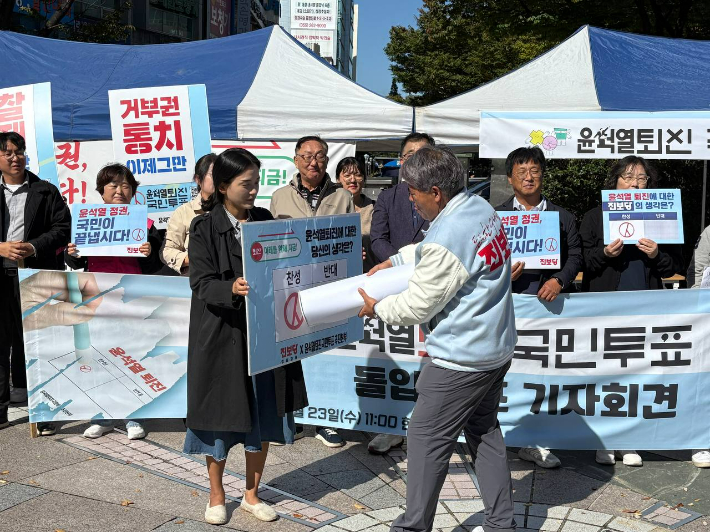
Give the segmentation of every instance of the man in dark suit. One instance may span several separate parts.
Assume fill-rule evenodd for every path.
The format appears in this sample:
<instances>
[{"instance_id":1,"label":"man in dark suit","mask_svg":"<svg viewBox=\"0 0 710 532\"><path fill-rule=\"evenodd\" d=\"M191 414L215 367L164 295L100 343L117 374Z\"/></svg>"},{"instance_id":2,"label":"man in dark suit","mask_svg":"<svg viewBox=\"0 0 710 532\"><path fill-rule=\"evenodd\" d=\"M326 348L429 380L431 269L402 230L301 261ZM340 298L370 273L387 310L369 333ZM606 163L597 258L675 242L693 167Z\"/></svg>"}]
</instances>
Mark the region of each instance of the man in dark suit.
<instances>
[{"instance_id":1,"label":"man in dark suit","mask_svg":"<svg viewBox=\"0 0 710 532\"><path fill-rule=\"evenodd\" d=\"M542 195L542 185L546 162L542 150L536 146L518 148L509 154L506 161L506 174L515 194L495 209L498 211L550 211L559 212L560 234L560 270L525 270L525 262L518 261L514 263L511 272L513 293L532 294L548 302L554 301L561 292L569 292L574 290L574 281L583 264L581 239L578 233L576 219L572 213L553 203ZM544 468L554 468L560 465L559 459L547 449L539 448L520 448L519 453L520 458L531 461Z\"/></svg>"},{"instance_id":2,"label":"man in dark suit","mask_svg":"<svg viewBox=\"0 0 710 532\"><path fill-rule=\"evenodd\" d=\"M7 412L10 401L10 358L12 350L12 374L14 387L26 395L26 380L22 322L18 276L18 268L57 269L63 266L62 255L63 247L69 242L71 225L70 213L57 188L26 170L25 140L18 133L0 133L0 251L0 291L3 303L0 307L0 429L8 424ZM49 435L55 433L52 424L38 424L39 435Z\"/></svg>"},{"instance_id":3,"label":"man in dark suit","mask_svg":"<svg viewBox=\"0 0 710 532\"><path fill-rule=\"evenodd\" d=\"M403 181L391 188L383 191L378 197L374 209L371 227L371 236L372 248L377 258L381 262L398 253L399 249L410 244L420 242L424 237L422 231L428 230L428 222L417 213L409 199L409 192L408 185ZM400 165L420 148L429 145L434 146L435 142L433 138L425 133L411 133L401 142Z\"/></svg>"},{"instance_id":4,"label":"man in dark suit","mask_svg":"<svg viewBox=\"0 0 710 532\"><path fill-rule=\"evenodd\" d=\"M428 230L429 224L414 208L414 204L409 200L409 188L406 182L402 181L395 186L381 192L375 205L372 219L370 236L372 249L379 263L398 253L400 248L413 243L421 242L424 237L423 231ZM400 166L419 149L425 146L434 146L435 142L433 138L425 133L411 133L401 141ZM393 447L403 444L403 437L398 435L380 434L371 441L368 446L369 452L376 454L384 454Z\"/></svg>"}]
</instances>

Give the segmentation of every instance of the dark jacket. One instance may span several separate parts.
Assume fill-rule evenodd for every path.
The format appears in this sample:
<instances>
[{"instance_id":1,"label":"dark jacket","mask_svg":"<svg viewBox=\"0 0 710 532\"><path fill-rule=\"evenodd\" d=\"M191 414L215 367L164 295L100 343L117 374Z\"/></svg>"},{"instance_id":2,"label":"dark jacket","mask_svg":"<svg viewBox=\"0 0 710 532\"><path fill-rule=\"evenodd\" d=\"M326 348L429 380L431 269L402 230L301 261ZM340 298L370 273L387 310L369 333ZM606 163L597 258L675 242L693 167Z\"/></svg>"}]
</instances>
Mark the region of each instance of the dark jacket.
<instances>
[{"instance_id":1,"label":"dark jacket","mask_svg":"<svg viewBox=\"0 0 710 532\"><path fill-rule=\"evenodd\" d=\"M148 275L155 275L160 274L164 264L160 261L159 253L162 246L164 232L157 230L153 223L149 225L147 241L151 244L151 254L147 257L142 256L135 258L130 258L130 260L134 260L138 262L142 273ZM88 257L74 257L65 252L64 255L64 260L69 267L75 270L82 269L86 271L91 271L88 267Z\"/></svg>"},{"instance_id":2,"label":"dark jacket","mask_svg":"<svg viewBox=\"0 0 710 532\"><path fill-rule=\"evenodd\" d=\"M71 219L70 212L57 188L52 184L41 179L33 173L26 171L28 175L28 189L24 214L24 241L31 243L35 248L36 252L35 256L24 259L24 264L26 268L47 269L64 269L64 264L62 258L63 249L69 241L71 229ZM6 219L7 209L4 193L0 192L0 228L2 228L2 241L6 241L10 221Z\"/></svg>"},{"instance_id":3,"label":"dark jacket","mask_svg":"<svg viewBox=\"0 0 710 532\"><path fill-rule=\"evenodd\" d=\"M234 237L234 230L222 207L218 206L212 211L195 218L191 224L188 254L190 258L190 285L193 291L190 314L187 381L187 427L200 430L248 432L252 429L249 402L253 400L252 379L248 376L245 298L232 296L232 286L235 280L243 275L241 247ZM300 361L273 370L275 383L277 412L280 416L307 406L306 388ZM254 222L274 219L268 210L255 207L250 211Z\"/></svg>"},{"instance_id":4,"label":"dark jacket","mask_svg":"<svg viewBox=\"0 0 710 532\"><path fill-rule=\"evenodd\" d=\"M582 243L577 228L577 224L575 216L565 209L546 199L546 211L559 213L560 233L560 257L562 268L558 270L540 270L540 287L553 276L557 277L563 281L564 286L562 292L571 292L575 291L574 281L578 273L582 270L583 264ZM507 201L496 207L496 211L513 211L514 196L511 196Z\"/></svg>"},{"instance_id":5,"label":"dark jacket","mask_svg":"<svg viewBox=\"0 0 710 532\"><path fill-rule=\"evenodd\" d=\"M423 231L427 230L429 226L428 221L422 219L418 227L414 227L412 215L412 204L409 199L409 191L408 186L404 181L395 186L381 192L377 199L374 209L370 235L372 249L377 259L381 262L398 253L399 249L409 244L421 242L424 238Z\"/></svg>"},{"instance_id":6,"label":"dark jacket","mask_svg":"<svg viewBox=\"0 0 710 532\"><path fill-rule=\"evenodd\" d=\"M629 244L625 245L622 252L619 256L611 258L606 256L603 251L604 247L603 216L600 205L587 212L581 221L580 232L583 246L585 263L583 276L582 291L587 292L617 291L622 272L628 267L629 261L634 260L643 260L647 289L659 289L663 288L662 278L671 276L683 270L681 250L679 245L658 245L658 255L652 259L638 249L635 245Z\"/></svg>"}]
</instances>

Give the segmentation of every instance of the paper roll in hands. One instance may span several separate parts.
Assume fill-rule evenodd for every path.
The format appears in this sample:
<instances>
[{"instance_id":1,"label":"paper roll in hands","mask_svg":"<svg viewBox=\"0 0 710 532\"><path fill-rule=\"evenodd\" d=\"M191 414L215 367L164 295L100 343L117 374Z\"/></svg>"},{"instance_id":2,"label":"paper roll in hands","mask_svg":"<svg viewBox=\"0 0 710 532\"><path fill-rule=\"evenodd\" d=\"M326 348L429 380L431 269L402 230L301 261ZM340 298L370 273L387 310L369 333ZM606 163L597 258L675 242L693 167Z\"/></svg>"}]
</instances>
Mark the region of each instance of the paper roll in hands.
<instances>
[{"instance_id":1,"label":"paper roll in hands","mask_svg":"<svg viewBox=\"0 0 710 532\"><path fill-rule=\"evenodd\" d=\"M414 263L380 270L369 277L365 274L329 283L301 291L299 295L302 314L308 325L312 327L323 324L340 322L356 316L363 305L363 299L358 292L358 288L363 288L368 295L379 301L385 297L403 292L407 287L414 270Z\"/></svg>"}]
</instances>

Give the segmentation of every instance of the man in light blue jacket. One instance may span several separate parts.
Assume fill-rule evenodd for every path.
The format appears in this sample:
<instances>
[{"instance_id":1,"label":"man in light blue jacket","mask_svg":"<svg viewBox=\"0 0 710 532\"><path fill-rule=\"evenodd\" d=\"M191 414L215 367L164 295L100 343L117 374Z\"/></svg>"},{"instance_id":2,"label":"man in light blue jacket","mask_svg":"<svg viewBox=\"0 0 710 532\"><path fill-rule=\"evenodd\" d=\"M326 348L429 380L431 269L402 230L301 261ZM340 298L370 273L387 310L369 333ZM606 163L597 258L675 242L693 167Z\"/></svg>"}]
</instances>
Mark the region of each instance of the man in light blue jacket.
<instances>
[{"instance_id":1,"label":"man in light blue jacket","mask_svg":"<svg viewBox=\"0 0 710 532\"><path fill-rule=\"evenodd\" d=\"M512 486L505 445L497 418L504 377L510 365L517 339L511 290L511 269L510 252L500 218L484 199L467 193L464 188L465 171L453 153L445 148L423 147L402 165L401 174L409 186L410 197L419 213L431 223L423 242L406 247L370 272L414 260L415 267L407 291L376 301L360 289L365 304L359 313L396 325L421 324L427 335L425 346L432 361L424 366L416 386L418 396L408 429L407 507L405 513L394 521L392 531L431 531L438 498L458 436L463 431L475 460L475 467L485 508L484 532L514 532L516 526L513 515Z\"/></svg>"}]
</instances>

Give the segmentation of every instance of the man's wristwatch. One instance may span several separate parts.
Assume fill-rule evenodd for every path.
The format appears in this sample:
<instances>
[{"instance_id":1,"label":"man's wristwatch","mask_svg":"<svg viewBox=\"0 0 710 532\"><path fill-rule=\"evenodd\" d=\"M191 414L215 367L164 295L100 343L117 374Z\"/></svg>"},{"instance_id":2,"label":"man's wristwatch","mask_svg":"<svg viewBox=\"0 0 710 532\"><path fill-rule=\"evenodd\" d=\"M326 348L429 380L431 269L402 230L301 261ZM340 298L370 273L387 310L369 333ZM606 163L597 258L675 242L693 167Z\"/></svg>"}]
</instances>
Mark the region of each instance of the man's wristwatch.
<instances>
[{"instance_id":1,"label":"man's wristwatch","mask_svg":"<svg viewBox=\"0 0 710 532\"><path fill-rule=\"evenodd\" d=\"M563 288L564 290L564 282L557 276L553 276L550 278L556 280L559 284L562 290Z\"/></svg>"}]
</instances>

